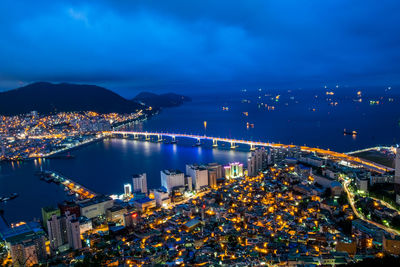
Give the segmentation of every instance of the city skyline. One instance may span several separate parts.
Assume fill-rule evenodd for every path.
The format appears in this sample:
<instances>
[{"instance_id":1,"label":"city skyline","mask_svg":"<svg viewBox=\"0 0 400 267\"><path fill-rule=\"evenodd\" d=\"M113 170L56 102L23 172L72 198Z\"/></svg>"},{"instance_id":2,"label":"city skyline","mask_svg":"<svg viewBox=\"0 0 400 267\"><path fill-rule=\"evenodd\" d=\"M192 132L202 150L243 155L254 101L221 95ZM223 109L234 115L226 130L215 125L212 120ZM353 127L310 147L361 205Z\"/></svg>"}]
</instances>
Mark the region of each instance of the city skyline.
<instances>
[{"instance_id":1,"label":"city skyline","mask_svg":"<svg viewBox=\"0 0 400 267\"><path fill-rule=\"evenodd\" d=\"M399 1L298 0L204 1L170 0L122 1L100 0L20 1L4 0L0 2L0 133L0 266L8 266L252 266L397 266L400 258L400 36Z\"/></svg>"}]
</instances>

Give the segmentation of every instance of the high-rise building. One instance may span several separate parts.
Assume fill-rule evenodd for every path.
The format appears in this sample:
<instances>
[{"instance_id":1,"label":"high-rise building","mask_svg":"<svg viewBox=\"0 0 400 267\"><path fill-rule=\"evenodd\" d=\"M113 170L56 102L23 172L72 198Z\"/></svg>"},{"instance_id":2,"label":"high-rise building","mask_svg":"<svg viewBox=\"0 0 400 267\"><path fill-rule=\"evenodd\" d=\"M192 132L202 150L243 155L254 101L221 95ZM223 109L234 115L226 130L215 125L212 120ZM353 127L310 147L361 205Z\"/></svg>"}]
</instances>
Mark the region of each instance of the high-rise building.
<instances>
[{"instance_id":1,"label":"high-rise building","mask_svg":"<svg viewBox=\"0 0 400 267\"><path fill-rule=\"evenodd\" d=\"M61 223L61 218L62 217L55 214L51 216L51 217L47 222L48 235L49 237L50 245L51 249L55 251L57 249L61 246L62 246L64 242L63 237Z\"/></svg>"},{"instance_id":2,"label":"high-rise building","mask_svg":"<svg viewBox=\"0 0 400 267\"><path fill-rule=\"evenodd\" d=\"M395 183L399 185L400 185L400 147L397 147L396 150L395 167Z\"/></svg>"},{"instance_id":3,"label":"high-rise building","mask_svg":"<svg viewBox=\"0 0 400 267\"><path fill-rule=\"evenodd\" d=\"M124 184L124 196L127 197L131 195L132 193L132 188L131 184L127 183L128 184Z\"/></svg>"},{"instance_id":4,"label":"high-rise building","mask_svg":"<svg viewBox=\"0 0 400 267\"><path fill-rule=\"evenodd\" d=\"M146 173L141 173L143 174L139 174L133 175L132 179L133 183L133 193L142 193L146 194L148 193L147 184L147 178Z\"/></svg>"},{"instance_id":5,"label":"high-rise building","mask_svg":"<svg viewBox=\"0 0 400 267\"><path fill-rule=\"evenodd\" d=\"M225 178L228 179L234 178L243 177L243 164L238 162L235 162L233 163L228 164L230 165L224 166L225 175Z\"/></svg>"},{"instance_id":6,"label":"high-rise building","mask_svg":"<svg viewBox=\"0 0 400 267\"><path fill-rule=\"evenodd\" d=\"M208 169L208 183L211 188L215 188L217 184L217 171L214 169Z\"/></svg>"},{"instance_id":7,"label":"high-rise building","mask_svg":"<svg viewBox=\"0 0 400 267\"><path fill-rule=\"evenodd\" d=\"M38 264L46 259L45 233L38 223L34 222L30 222L2 231L0 235L5 241L8 248L9 248L13 263L13 266L30 266Z\"/></svg>"},{"instance_id":8,"label":"high-rise building","mask_svg":"<svg viewBox=\"0 0 400 267\"><path fill-rule=\"evenodd\" d=\"M65 218L66 223L67 239L68 243L70 247L71 248L75 250L78 249L82 248L82 243L80 237L80 224L78 219L73 215L67 215L66 213Z\"/></svg>"},{"instance_id":9,"label":"high-rise building","mask_svg":"<svg viewBox=\"0 0 400 267\"><path fill-rule=\"evenodd\" d=\"M253 151L251 155L248 159L248 163L247 167L249 176L257 176L260 171L264 170L267 166L268 160L268 156L267 151L263 148L259 148L254 151Z\"/></svg>"},{"instance_id":10,"label":"high-rise building","mask_svg":"<svg viewBox=\"0 0 400 267\"><path fill-rule=\"evenodd\" d=\"M42 215L42 219L43 227L44 227L47 232L48 230L47 226L48 228L47 221L54 215L59 216L61 215L60 210L51 206L47 206L49 207L44 207L41 209Z\"/></svg>"},{"instance_id":11,"label":"high-rise building","mask_svg":"<svg viewBox=\"0 0 400 267\"><path fill-rule=\"evenodd\" d=\"M207 169L211 170L215 170L216 172L216 178L218 179L223 178L223 169L222 165L221 165L217 163L210 163L207 165Z\"/></svg>"},{"instance_id":12,"label":"high-rise building","mask_svg":"<svg viewBox=\"0 0 400 267\"><path fill-rule=\"evenodd\" d=\"M176 187L185 186L184 173L178 170L164 170L160 172L161 174L161 185L170 193L174 187Z\"/></svg>"},{"instance_id":13,"label":"high-rise building","mask_svg":"<svg viewBox=\"0 0 400 267\"><path fill-rule=\"evenodd\" d=\"M68 211L65 215L60 216L54 215L47 221L48 227L50 246L53 252L63 247L63 249L67 248L78 249L82 248L82 245L80 237L80 231L79 220L74 215L70 215Z\"/></svg>"},{"instance_id":14,"label":"high-rise building","mask_svg":"<svg viewBox=\"0 0 400 267\"><path fill-rule=\"evenodd\" d=\"M217 179L223 178L223 166L216 163L211 163L207 165L208 173L208 182L210 187L215 187L217 184Z\"/></svg>"},{"instance_id":15,"label":"high-rise building","mask_svg":"<svg viewBox=\"0 0 400 267\"><path fill-rule=\"evenodd\" d=\"M185 184L187 191L191 191L193 190L193 186L192 177L188 175L185 175Z\"/></svg>"},{"instance_id":16,"label":"high-rise building","mask_svg":"<svg viewBox=\"0 0 400 267\"><path fill-rule=\"evenodd\" d=\"M192 181L194 190L199 190L208 186L208 171L205 167L193 164L191 165L186 165L186 174L192 177Z\"/></svg>"}]
</instances>

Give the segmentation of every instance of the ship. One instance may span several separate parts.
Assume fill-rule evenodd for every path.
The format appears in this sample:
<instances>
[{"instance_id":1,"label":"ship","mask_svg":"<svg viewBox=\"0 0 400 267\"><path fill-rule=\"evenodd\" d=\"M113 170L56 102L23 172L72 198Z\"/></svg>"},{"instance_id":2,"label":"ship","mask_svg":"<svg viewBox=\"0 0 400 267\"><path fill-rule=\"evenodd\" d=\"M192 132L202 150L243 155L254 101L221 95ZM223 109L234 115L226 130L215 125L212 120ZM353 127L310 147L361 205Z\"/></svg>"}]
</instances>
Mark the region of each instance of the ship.
<instances>
[{"instance_id":1,"label":"ship","mask_svg":"<svg viewBox=\"0 0 400 267\"><path fill-rule=\"evenodd\" d=\"M4 197L0 197L0 202L4 202L14 199L20 195L17 193L13 193L8 196Z\"/></svg>"},{"instance_id":2,"label":"ship","mask_svg":"<svg viewBox=\"0 0 400 267\"><path fill-rule=\"evenodd\" d=\"M344 129L343 133L345 134L343 135L357 135L358 134L357 131L353 130L354 131L351 131Z\"/></svg>"}]
</instances>

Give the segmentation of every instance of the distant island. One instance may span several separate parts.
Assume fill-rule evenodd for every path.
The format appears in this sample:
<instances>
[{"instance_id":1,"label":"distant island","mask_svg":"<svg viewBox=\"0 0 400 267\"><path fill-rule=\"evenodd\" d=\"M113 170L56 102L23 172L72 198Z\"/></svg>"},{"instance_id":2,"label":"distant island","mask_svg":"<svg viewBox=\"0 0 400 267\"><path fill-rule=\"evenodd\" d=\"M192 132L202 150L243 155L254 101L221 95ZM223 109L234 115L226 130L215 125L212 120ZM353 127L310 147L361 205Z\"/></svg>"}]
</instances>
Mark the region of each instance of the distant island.
<instances>
[{"instance_id":1,"label":"distant island","mask_svg":"<svg viewBox=\"0 0 400 267\"><path fill-rule=\"evenodd\" d=\"M160 108L175 107L181 105L185 102L187 102L191 101L191 98L189 97L173 93L158 94L147 92L142 92L132 99L133 102L140 103L144 105L149 106L156 108Z\"/></svg>"},{"instance_id":2,"label":"distant island","mask_svg":"<svg viewBox=\"0 0 400 267\"><path fill-rule=\"evenodd\" d=\"M19 88L4 92L0 92L0 115L10 116L24 114L34 110L42 114L48 114L62 112L69 112L92 111L100 113L132 113L150 106L156 110L160 108L177 106L181 104L185 101L190 101L190 98L171 93L159 95L150 93L141 93L131 100L126 99L114 92L105 88L94 85L79 84L61 83L37 82Z\"/></svg>"}]
</instances>

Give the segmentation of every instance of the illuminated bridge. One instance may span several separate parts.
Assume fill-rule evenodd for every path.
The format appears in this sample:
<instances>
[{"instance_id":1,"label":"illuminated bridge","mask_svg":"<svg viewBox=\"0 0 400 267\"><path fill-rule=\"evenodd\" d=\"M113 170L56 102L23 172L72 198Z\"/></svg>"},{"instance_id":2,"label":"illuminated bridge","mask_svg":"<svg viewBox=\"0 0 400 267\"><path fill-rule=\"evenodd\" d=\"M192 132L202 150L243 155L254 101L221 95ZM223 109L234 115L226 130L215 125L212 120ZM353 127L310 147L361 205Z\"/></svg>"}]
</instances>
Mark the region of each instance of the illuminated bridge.
<instances>
[{"instance_id":1,"label":"illuminated bridge","mask_svg":"<svg viewBox=\"0 0 400 267\"><path fill-rule=\"evenodd\" d=\"M201 145L201 140L208 140L212 141L213 147L218 147L218 143L224 142L230 144L231 149L235 149L240 144L246 145L250 146L250 150L254 150L257 147L286 148L299 148L303 151L308 152L314 152L320 155L338 160L342 160L346 162L366 168L366 169L380 173L394 171L394 169L366 160L343 153L336 152L329 150L304 146L288 145L276 143L260 142L236 139L215 137L187 134L186 134L155 132L122 131L121 131L112 131L103 133L106 135L122 135L123 137L132 136L137 140L141 135L146 141L150 141L150 137L156 137L157 142L162 142L164 137L170 137L172 142L176 142L176 138L188 138L196 140L196 145Z\"/></svg>"},{"instance_id":2,"label":"illuminated bridge","mask_svg":"<svg viewBox=\"0 0 400 267\"><path fill-rule=\"evenodd\" d=\"M354 151L348 152L345 154L349 155L361 153L365 152L374 151L379 151L383 149L389 150L393 152L394 153L396 152L395 147L380 146L376 146L376 147L367 148Z\"/></svg>"}]
</instances>

